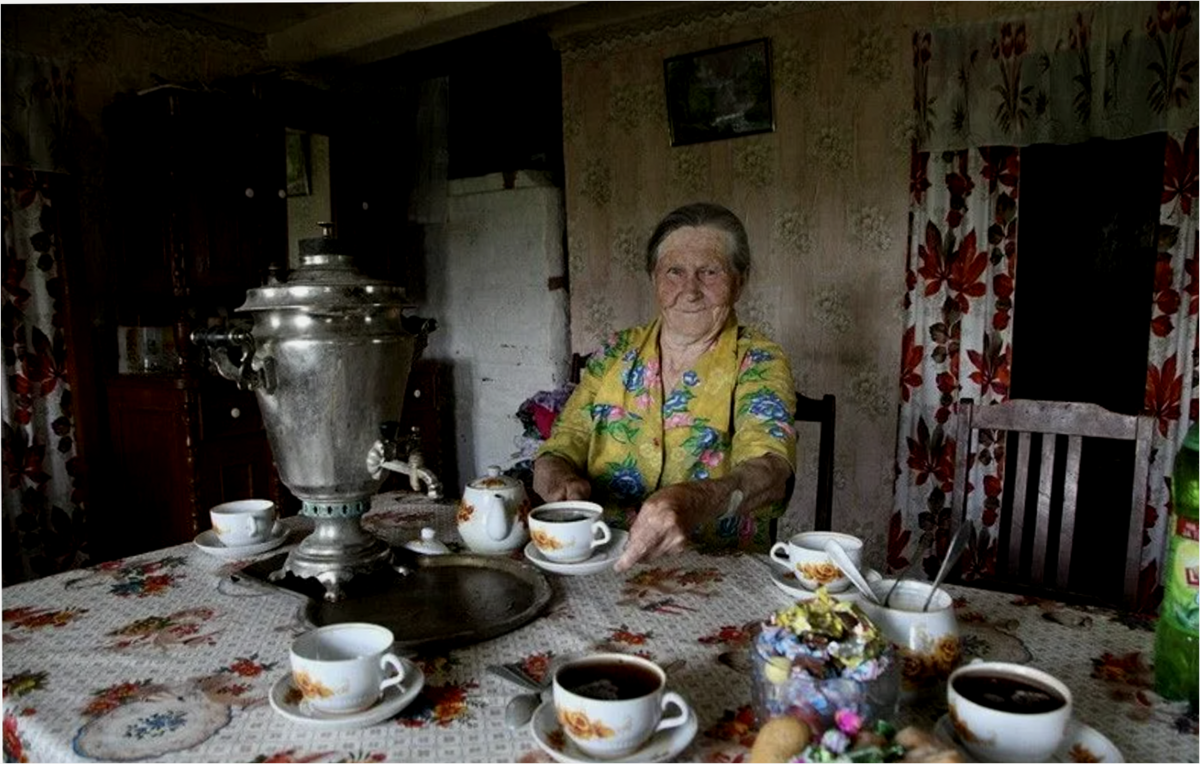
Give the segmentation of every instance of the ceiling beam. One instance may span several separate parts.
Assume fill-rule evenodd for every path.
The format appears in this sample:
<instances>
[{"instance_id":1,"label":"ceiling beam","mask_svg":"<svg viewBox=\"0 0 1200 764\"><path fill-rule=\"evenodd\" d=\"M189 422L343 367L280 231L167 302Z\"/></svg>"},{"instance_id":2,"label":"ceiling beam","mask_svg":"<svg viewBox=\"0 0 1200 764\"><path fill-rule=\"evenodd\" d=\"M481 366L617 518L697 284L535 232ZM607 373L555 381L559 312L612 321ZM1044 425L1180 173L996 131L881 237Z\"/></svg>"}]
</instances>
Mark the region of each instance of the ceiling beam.
<instances>
[{"instance_id":1,"label":"ceiling beam","mask_svg":"<svg viewBox=\"0 0 1200 764\"><path fill-rule=\"evenodd\" d=\"M344 65L367 64L452 40L558 11L581 4L577 2L366 2L351 4L267 36L267 55L272 64L291 65L319 61Z\"/></svg>"}]
</instances>

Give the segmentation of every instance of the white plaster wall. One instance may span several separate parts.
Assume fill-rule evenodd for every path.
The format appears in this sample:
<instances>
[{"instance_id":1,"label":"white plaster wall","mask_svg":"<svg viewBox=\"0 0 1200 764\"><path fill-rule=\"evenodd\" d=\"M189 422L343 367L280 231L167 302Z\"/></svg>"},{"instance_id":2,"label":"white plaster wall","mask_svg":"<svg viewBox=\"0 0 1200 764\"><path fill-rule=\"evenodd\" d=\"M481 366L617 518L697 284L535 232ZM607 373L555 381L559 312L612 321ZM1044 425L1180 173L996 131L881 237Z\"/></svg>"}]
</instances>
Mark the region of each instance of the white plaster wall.
<instances>
[{"instance_id":1,"label":"white plaster wall","mask_svg":"<svg viewBox=\"0 0 1200 764\"><path fill-rule=\"evenodd\" d=\"M564 275L562 192L537 173L518 173L510 188L505 188L502 174L450 181L445 225L438 231L427 231L427 295L419 313L437 319L439 328L431 334L425 356L450 362L453 372L456 461L460 484L482 474L489 464L510 465L522 427L514 414L521 402L537 391L553 388L565 381L569 370L567 299L565 289L550 290L547 280Z\"/></svg>"}]
</instances>

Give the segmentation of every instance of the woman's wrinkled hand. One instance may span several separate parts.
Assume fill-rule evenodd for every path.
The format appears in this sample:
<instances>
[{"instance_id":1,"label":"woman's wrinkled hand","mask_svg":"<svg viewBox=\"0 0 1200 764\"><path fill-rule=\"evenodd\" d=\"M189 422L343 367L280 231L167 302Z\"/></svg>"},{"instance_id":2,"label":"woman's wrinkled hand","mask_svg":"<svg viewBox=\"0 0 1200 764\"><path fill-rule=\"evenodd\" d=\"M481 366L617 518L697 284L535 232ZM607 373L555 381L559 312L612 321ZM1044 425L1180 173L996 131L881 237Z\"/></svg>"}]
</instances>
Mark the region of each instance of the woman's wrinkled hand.
<instances>
[{"instance_id":1,"label":"woman's wrinkled hand","mask_svg":"<svg viewBox=\"0 0 1200 764\"><path fill-rule=\"evenodd\" d=\"M689 544L691 530L704 516L713 499L703 481L667 486L652 494L642 505L629 531L629 539L622 555L614 566L615 572L623 572L637 563L682 552Z\"/></svg>"},{"instance_id":2,"label":"woman's wrinkled hand","mask_svg":"<svg viewBox=\"0 0 1200 764\"><path fill-rule=\"evenodd\" d=\"M533 476L533 490L545 503L572 500L589 500L591 493L591 485L589 481L577 474L567 461L552 455L539 457L534 463Z\"/></svg>"}]
</instances>

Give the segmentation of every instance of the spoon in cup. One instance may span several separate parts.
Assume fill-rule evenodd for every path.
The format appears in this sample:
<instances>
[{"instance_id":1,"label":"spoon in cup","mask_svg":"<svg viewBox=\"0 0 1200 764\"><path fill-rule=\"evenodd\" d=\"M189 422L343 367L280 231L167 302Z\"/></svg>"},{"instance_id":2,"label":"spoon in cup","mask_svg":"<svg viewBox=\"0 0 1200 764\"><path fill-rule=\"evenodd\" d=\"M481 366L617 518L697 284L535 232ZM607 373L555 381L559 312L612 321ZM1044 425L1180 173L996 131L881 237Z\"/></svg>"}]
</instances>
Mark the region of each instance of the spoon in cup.
<instances>
[{"instance_id":1,"label":"spoon in cup","mask_svg":"<svg viewBox=\"0 0 1200 764\"><path fill-rule=\"evenodd\" d=\"M883 606L867 581L842 547L836 540L831 539L825 543L824 550L834 562L867 599L877 605Z\"/></svg>"},{"instance_id":2,"label":"spoon in cup","mask_svg":"<svg viewBox=\"0 0 1200 764\"><path fill-rule=\"evenodd\" d=\"M964 550L972 525L968 522L964 522L960 527L951 540L944 559L937 573L922 610L927 611L937 590Z\"/></svg>"},{"instance_id":3,"label":"spoon in cup","mask_svg":"<svg viewBox=\"0 0 1200 764\"><path fill-rule=\"evenodd\" d=\"M883 606L888 607L892 595L900 584L912 569L920 565L921 561L932 542L934 537L934 533L925 533L921 538L912 561L902 572L898 574L883 601Z\"/></svg>"}]
</instances>

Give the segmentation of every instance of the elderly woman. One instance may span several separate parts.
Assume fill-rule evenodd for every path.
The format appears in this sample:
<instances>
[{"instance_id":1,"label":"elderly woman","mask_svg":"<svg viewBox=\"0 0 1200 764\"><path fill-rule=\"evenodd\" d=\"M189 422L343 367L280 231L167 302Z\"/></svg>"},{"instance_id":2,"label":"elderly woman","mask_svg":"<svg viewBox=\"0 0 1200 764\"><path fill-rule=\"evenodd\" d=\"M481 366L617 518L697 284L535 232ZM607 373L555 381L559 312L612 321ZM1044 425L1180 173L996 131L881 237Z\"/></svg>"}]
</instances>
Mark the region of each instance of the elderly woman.
<instances>
[{"instance_id":1,"label":"elderly woman","mask_svg":"<svg viewBox=\"0 0 1200 764\"><path fill-rule=\"evenodd\" d=\"M606 520L629 527L630 539L614 569L621 571L640 561L681 551L691 539L706 545L765 550L769 545L769 522L783 512L795 464L794 381L783 349L750 327L739 326L734 310L751 266L746 230L737 215L717 204L695 203L670 212L657 226L647 246L647 268L654 285L659 315L653 322L616 333L592 359L534 463L533 488L546 502L588 498L606 506Z\"/></svg>"}]
</instances>

